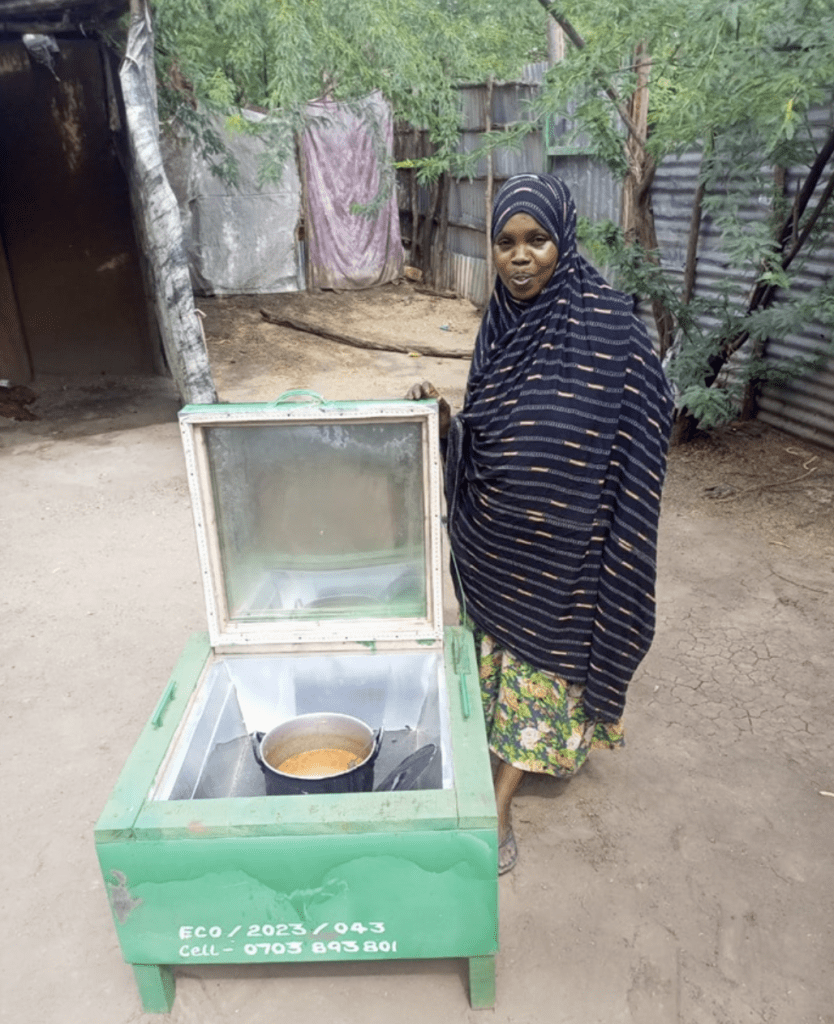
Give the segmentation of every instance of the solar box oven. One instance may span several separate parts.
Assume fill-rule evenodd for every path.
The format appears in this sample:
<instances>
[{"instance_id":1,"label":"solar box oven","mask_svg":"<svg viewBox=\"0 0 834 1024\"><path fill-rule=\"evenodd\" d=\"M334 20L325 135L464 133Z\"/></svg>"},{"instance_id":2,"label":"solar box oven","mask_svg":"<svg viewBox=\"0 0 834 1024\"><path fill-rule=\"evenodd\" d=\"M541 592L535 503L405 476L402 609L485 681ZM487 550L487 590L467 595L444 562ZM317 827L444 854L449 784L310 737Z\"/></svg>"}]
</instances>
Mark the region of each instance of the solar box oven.
<instances>
[{"instance_id":1,"label":"solar box oven","mask_svg":"<svg viewBox=\"0 0 834 1024\"><path fill-rule=\"evenodd\" d=\"M187 406L180 419L207 609L208 631L191 636L95 827L96 846L124 959L132 965L145 1011L166 1012L173 1006L176 965L462 957L469 960L470 1002L480 1007L493 1005L497 920L497 839L495 807L472 635L462 627L443 626L440 467L435 402L326 402L308 392L290 393L275 403ZM336 792L274 792L263 738L280 725L324 716L355 718L369 728L373 747L361 781Z\"/></svg>"}]
</instances>

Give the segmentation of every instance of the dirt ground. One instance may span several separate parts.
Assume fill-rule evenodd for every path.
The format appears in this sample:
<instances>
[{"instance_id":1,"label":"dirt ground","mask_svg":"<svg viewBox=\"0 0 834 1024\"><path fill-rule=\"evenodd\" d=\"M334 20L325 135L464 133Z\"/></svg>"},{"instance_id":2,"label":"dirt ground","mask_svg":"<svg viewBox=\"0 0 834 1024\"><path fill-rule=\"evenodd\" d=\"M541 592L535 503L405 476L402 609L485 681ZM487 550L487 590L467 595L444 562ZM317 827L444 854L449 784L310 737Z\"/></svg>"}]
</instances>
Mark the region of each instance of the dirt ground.
<instances>
[{"instance_id":1,"label":"dirt ground","mask_svg":"<svg viewBox=\"0 0 834 1024\"><path fill-rule=\"evenodd\" d=\"M533 778L521 789L515 817L521 857L516 871L500 880L501 916L496 1009L473 1012L468 1003L463 960L179 968L172 1024L222 1024L274 1020L337 1024L444 1021L535 1024L834 1024L831 972L834 922L834 716L831 697L834 635L834 453L755 423L730 427L672 453L662 515L657 640L630 688L625 750L596 753L573 782ZM204 628L205 614L172 383L161 378L38 380L31 422L0 417L0 517L3 539L0 635L4 704L2 735L6 849L0 893L2 980L0 1020L23 1024L123 1024L159 1019L142 1013L131 971L121 958L91 837L95 822L190 633ZM221 400L274 400L287 389L306 387L332 399L401 397L413 381L430 379L459 407L467 373L467 360L362 350L268 324L259 309L310 319L348 335L449 348L472 344L480 316L470 303L424 295L405 283L363 293L200 299L209 349Z\"/></svg>"}]
</instances>

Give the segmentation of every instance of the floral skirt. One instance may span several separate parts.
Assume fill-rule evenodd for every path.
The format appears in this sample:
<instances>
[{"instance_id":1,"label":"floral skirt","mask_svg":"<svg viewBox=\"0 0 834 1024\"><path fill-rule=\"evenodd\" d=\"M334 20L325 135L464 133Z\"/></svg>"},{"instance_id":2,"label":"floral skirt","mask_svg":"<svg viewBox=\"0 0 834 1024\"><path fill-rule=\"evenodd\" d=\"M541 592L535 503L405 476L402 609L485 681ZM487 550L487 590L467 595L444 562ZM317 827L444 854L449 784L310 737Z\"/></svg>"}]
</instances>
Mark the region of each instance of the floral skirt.
<instances>
[{"instance_id":1,"label":"floral skirt","mask_svg":"<svg viewBox=\"0 0 834 1024\"><path fill-rule=\"evenodd\" d=\"M613 749L624 745L624 730L621 721L614 723L588 719L582 701L583 686L568 683L553 674L538 670L512 654L479 628L473 630L479 667L481 691L490 750L502 760L524 771L542 773L564 778L573 775L584 763L592 748Z\"/></svg>"}]
</instances>

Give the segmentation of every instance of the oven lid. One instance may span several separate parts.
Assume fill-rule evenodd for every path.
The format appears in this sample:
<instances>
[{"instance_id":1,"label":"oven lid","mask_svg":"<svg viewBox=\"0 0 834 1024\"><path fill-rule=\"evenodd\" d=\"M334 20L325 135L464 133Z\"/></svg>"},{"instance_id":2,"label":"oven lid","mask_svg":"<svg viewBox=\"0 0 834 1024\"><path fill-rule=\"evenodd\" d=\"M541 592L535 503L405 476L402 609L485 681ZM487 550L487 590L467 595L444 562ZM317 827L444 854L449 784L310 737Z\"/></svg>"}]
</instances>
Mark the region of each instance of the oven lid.
<instances>
[{"instance_id":1,"label":"oven lid","mask_svg":"<svg viewBox=\"0 0 834 1024\"><path fill-rule=\"evenodd\" d=\"M266 647L309 643L341 645L398 643L441 644L443 633L440 518L440 463L435 402L327 402L309 392L291 393L274 403L186 406L180 419L212 645L217 648Z\"/></svg>"}]
</instances>

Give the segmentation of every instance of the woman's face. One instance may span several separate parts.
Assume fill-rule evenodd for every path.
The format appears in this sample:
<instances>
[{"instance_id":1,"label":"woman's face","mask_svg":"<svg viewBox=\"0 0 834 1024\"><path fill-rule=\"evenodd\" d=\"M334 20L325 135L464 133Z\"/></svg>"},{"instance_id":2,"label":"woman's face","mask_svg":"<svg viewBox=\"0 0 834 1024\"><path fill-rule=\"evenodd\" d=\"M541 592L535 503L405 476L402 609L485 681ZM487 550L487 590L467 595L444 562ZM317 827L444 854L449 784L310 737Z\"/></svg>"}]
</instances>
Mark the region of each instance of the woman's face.
<instances>
[{"instance_id":1,"label":"woman's face","mask_svg":"<svg viewBox=\"0 0 834 1024\"><path fill-rule=\"evenodd\" d=\"M498 234L493 244L493 259L498 275L513 297L519 300L529 300L539 295L552 276L558 263L559 253L556 244L549 233L529 214L519 213L509 218Z\"/></svg>"}]
</instances>

